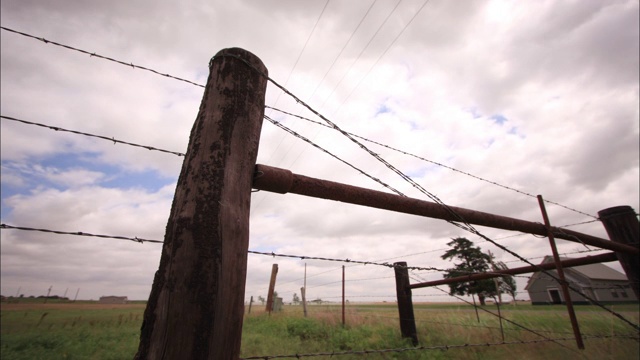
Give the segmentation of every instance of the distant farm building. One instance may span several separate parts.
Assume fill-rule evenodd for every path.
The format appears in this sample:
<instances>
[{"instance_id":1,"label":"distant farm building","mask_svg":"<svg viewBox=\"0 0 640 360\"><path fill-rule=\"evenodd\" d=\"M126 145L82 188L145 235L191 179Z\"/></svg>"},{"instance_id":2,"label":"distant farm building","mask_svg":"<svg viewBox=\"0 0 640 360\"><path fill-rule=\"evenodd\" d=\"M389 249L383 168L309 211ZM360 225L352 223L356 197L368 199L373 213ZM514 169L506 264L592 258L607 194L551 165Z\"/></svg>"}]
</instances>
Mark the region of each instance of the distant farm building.
<instances>
[{"instance_id":1,"label":"distant farm building","mask_svg":"<svg viewBox=\"0 0 640 360\"><path fill-rule=\"evenodd\" d=\"M628 279L625 275L603 264L591 264L564 269L565 277L571 287L579 290L590 298L602 303L614 303L637 302L638 300L630 286ZM541 272L535 272L524 289L528 292L533 305L559 304L566 303L561 288L556 280ZM574 304L591 304L588 299L574 291L570 290L571 299ZM554 261L552 256L546 256L542 263L549 263ZM555 277L559 277L556 270L547 271ZM567 260L565 257L560 260Z\"/></svg>"},{"instance_id":2,"label":"distant farm building","mask_svg":"<svg viewBox=\"0 0 640 360\"><path fill-rule=\"evenodd\" d=\"M129 299L125 296L103 296L99 298L99 303L104 304L126 304L128 300Z\"/></svg>"}]
</instances>

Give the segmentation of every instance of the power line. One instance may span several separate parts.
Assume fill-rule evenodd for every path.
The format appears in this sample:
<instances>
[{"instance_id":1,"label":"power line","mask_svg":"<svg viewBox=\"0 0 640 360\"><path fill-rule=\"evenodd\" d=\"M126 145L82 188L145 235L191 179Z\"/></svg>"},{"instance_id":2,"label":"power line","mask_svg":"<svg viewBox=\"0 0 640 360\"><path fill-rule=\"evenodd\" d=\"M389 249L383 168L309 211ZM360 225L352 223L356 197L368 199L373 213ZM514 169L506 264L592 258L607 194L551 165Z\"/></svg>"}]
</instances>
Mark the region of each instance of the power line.
<instances>
[{"instance_id":1,"label":"power line","mask_svg":"<svg viewBox=\"0 0 640 360\"><path fill-rule=\"evenodd\" d=\"M349 38L333 61L329 68L325 73L320 81L312 93L309 97L309 100L311 100L320 86L322 84L326 77L333 68L337 61L340 57L349 44L360 27L378 0L374 0L360 20L358 24L351 34Z\"/></svg>"},{"instance_id":2,"label":"power line","mask_svg":"<svg viewBox=\"0 0 640 360\"><path fill-rule=\"evenodd\" d=\"M294 64L285 81L285 84L288 84L289 81L303 54L312 36L326 9L328 5L330 0L327 0L310 33ZM278 144L274 150L271 156L269 157L268 162L270 162L273 156L277 151L281 145L284 139L284 136L282 136ZM273 105L277 104L283 92L279 92Z\"/></svg>"},{"instance_id":3,"label":"power line","mask_svg":"<svg viewBox=\"0 0 640 360\"><path fill-rule=\"evenodd\" d=\"M399 0L391 11L384 20L379 26L373 35L372 35L367 43L352 63L338 83L333 89L324 102L320 107L321 109L331 96L340 85L347 75L351 70L354 65L360 58L386 23L395 11L396 11L402 0Z\"/></svg>"}]
</instances>

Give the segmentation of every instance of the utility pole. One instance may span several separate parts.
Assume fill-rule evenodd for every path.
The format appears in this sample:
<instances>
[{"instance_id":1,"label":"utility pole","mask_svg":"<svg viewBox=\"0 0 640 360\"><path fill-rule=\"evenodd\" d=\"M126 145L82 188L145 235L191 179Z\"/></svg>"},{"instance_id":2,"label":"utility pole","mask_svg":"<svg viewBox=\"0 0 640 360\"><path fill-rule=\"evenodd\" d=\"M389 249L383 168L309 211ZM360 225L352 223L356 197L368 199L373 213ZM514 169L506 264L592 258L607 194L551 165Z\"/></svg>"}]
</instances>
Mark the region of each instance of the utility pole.
<instances>
[{"instance_id":1,"label":"utility pole","mask_svg":"<svg viewBox=\"0 0 640 360\"><path fill-rule=\"evenodd\" d=\"M155 275L141 330L140 342L135 359L163 360L200 359L238 359L240 353L249 235L249 217L252 185L263 117L267 70L259 58L243 49L232 48L219 51L209 62L209 75L198 114L190 134L189 144L178 181L166 230L159 268Z\"/></svg>"}]
</instances>

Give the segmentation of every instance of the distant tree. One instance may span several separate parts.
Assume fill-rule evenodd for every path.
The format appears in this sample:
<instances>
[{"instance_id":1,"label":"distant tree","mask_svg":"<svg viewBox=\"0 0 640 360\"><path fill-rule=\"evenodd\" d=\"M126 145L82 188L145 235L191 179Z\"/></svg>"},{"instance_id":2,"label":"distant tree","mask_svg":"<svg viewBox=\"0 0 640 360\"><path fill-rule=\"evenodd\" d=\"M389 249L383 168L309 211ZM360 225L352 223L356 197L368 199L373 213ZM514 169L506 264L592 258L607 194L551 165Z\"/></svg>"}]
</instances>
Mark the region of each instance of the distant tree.
<instances>
[{"instance_id":1,"label":"distant tree","mask_svg":"<svg viewBox=\"0 0 640 360\"><path fill-rule=\"evenodd\" d=\"M265 299L264 297L260 296L258 296L258 301L260 301L262 305L264 305L266 300Z\"/></svg>"},{"instance_id":2,"label":"distant tree","mask_svg":"<svg viewBox=\"0 0 640 360\"><path fill-rule=\"evenodd\" d=\"M454 263L455 267L447 270L444 276L446 278L452 278L466 275L474 273L482 273L490 270L491 260L491 256L482 252L480 248L473 246L473 242L465 238L456 238L446 244L452 248L448 250L440 258L451 261L458 260L458 263ZM495 297L497 294L495 283L492 279L487 279L483 280L476 280L468 282L461 282L449 284L450 292L451 295L477 295L481 305L485 305L485 301L486 297Z\"/></svg>"},{"instance_id":3,"label":"distant tree","mask_svg":"<svg viewBox=\"0 0 640 360\"><path fill-rule=\"evenodd\" d=\"M300 298L298 297L297 293L294 293L293 296L292 303L295 305L299 303L300 302Z\"/></svg>"},{"instance_id":4,"label":"distant tree","mask_svg":"<svg viewBox=\"0 0 640 360\"><path fill-rule=\"evenodd\" d=\"M511 295L515 305L516 299L517 285L515 279L511 275L507 275L499 278L499 285L500 293L506 293ZM491 268L495 271L503 270L507 270L508 268L505 263L500 261L495 261L492 255Z\"/></svg>"}]
</instances>

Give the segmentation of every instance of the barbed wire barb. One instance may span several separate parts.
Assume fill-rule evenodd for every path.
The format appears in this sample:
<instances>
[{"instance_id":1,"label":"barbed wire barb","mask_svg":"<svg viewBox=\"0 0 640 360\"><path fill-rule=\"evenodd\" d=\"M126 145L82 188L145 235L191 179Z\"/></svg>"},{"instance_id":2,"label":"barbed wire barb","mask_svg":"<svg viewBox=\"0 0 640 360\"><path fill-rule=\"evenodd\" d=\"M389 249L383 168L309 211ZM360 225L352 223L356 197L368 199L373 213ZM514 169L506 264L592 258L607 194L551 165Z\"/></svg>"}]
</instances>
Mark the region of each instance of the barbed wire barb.
<instances>
[{"instance_id":1,"label":"barbed wire barb","mask_svg":"<svg viewBox=\"0 0 640 360\"><path fill-rule=\"evenodd\" d=\"M162 152L184 157L185 155L184 153L176 152L153 147L148 145L142 145L125 141L115 139L115 137L110 137L99 135L61 128L61 127L52 126L36 122L29 121L9 116L0 115L0 118L21 123L50 129L57 131L66 132L89 137L96 138L112 142L115 146L117 143L135 147L144 148L144 149Z\"/></svg>"}]
</instances>

